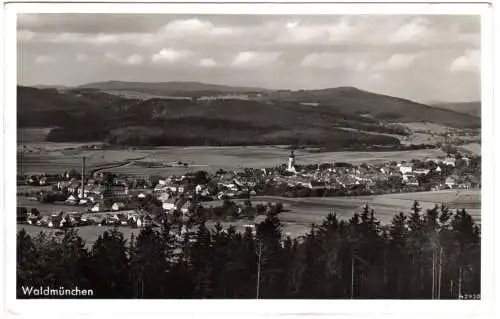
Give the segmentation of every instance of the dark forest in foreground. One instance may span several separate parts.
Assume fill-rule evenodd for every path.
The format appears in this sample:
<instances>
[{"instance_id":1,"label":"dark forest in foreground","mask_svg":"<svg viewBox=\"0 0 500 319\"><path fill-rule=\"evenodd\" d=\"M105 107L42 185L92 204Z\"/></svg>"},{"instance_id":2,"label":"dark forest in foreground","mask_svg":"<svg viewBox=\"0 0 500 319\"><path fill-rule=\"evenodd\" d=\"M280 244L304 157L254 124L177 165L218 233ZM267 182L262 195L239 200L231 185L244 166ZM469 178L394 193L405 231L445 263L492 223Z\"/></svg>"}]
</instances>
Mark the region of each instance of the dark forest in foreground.
<instances>
[{"instance_id":1,"label":"dark forest in foreground","mask_svg":"<svg viewBox=\"0 0 500 319\"><path fill-rule=\"evenodd\" d=\"M397 214L389 225L382 227L375 217L375 212L367 207L348 221L341 221L333 214L328 215L321 225L314 225L303 240L283 239L279 217L279 206L269 212L266 220L256 226L256 235L249 228L242 234L235 232L233 228L208 230L202 222L194 233L179 234L177 222L165 224L161 229L144 228L136 238L124 239L123 234L116 230L103 233L88 251L85 244L74 230L65 229L62 239L41 234L32 239L23 229L17 236L17 296L22 299L21 286L75 287L93 289L95 298L305 298L309 299L334 298L457 299L464 295L480 295L480 229L465 210L450 211L443 206L422 212L416 201L409 214Z\"/></svg>"}]
</instances>

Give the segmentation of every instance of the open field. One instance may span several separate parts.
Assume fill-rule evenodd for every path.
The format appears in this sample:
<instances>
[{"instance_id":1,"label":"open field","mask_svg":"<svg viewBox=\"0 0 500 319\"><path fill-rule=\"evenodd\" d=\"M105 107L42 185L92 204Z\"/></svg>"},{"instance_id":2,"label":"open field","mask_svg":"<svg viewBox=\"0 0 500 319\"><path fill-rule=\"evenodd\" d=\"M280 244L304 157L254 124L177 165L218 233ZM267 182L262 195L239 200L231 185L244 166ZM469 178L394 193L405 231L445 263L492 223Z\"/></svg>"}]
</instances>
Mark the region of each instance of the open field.
<instances>
[{"instance_id":1,"label":"open field","mask_svg":"<svg viewBox=\"0 0 500 319\"><path fill-rule=\"evenodd\" d=\"M84 212L89 210L91 208L88 206L80 206L66 205L62 203L60 204L56 204L44 203L21 196L17 196L17 206L21 206L25 207L29 209L34 208L38 209L42 215L47 215L56 214L60 212Z\"/></svg>"},{"instance_id":2,"label":"open field","mask_svg":"<svg viewBox=\"0 0 500 319\"><path fill-rule=\"evenodd\" d=\"M451 128L446 126L428 122L409 122L405 123L396 123L398 124L406 127L413 131L427 131L439 134L447 133L446 132Z\"/></svg>"},{"instance_id":3,"label":"open field","mask_svg":"<svg viewBox=\"0 0 500 319\"><path fill-rule=\"evenodd\" d=\"M17 136L17 146L18 152L31 153L40 153L44 154L48 152L54 152L64 150L70 148L77 148L85 146L94 145L102 145L103 143L99 141L91 142L74 142L70 143L62 142L55 143L46 141L47 136L53 128L18 128L16 132Z\"/></svg>"},{"instance_id":4,"label":"open field","mask_svg":"<svg viewBox=\"0 0 500 319\"><path fill-rule=\"evenodd\" d=\"M121 150L96 150L79 149L75 150L48 150L37 153L18 153L18 165L17 170L19 174L54 173L62 173L67 170L74 169L81 170L82 156L86 156L86 165L89 170L97 168L104 165L126 161L141 158L148 155L150 152Z\"/></svg>"},{"instance_id":5,"label":"open field","mask_svg":"<svg viewBox=\"0 0 500 319\"><path fill-rule=\"evenodd\" d=\"M285 225L284 232L289 232L295 235L301 235L308 231L312 223L321 223L329 212L335 212L340 219L348 219L352 217L355 212L361 212L365 203L369 205L375 212L376 217L384 224L390 223L394 215L400 212L409 213L412 205L415 200L419 201L423 209L428 209L434 207L434 205L443 203L452 209L459 208L465 208L475 221L480 223L481 219L480 190L459 191L453 190L446 190L435 192L403 193L382 195L351 197L337 197L319 198L315 197L303 198L289 198L270 196L260 196L252 199L253 206L259 203L275 202L279 201L283 204L285 211L279 217ZM221 201L204 202L205 207L220 205Z\"/></svg>"},{"instance_id":6,"label":"open field","mask_svg":"<svg viewBox=\"0 0 500 319\"><path fill-rule=\"evenodd\" d=\"M32 192L50 191L52 189L52 185L39 186L27 185L17 185L17 193Z\"/></svg>"},{"instance_id":7,"label":"open field","mask_svg":"<svg viewBox=\"0 0 500 319\"><path fill-rule=\"evenodd\" d=\"M37 173L61 173L70 169L81 169L81 159L84 155L87 159L86 163L89 170L102 166L117 163L124 163L124 165L106 170L111 172L135 175L164 174L180 174L201 169L209 171L215 171L219 169L235 169L248 167L259 168L273 167L285 163L288 157L289 151L283 146L208 147L159 147L144 149L101 150L81 149L84 145L93 145L101 143L64 143L42 142L49 129L43 128L18 129L18 164L17 171L22 174ZM402 160L420 159L445 155L441 150L390 151L386 152L311 152L307 150L296 150L297 164L314 164L326 162L347 162L355 164ZM158 167L143 165L141 161L165 165L175 162L189 163L189 167Z\"/></svg>"},{"instance_id":8,"label":"open field","mask_svg":"<svg viewBox=\"0 0 500 319\"><path fill-rule=\"evenodd\" d=\"M130 164L106 170L113 172L135 175L140 174L180 174L187 171L200 170L215 171L219 169L235 169L248 167L257 168L273 167L285 163L288 157L289 152L285 147L277 146L250 146L246 147L161 147L148 149L128 150L56 150L37 153L18 153L18 173L59 173L72 168L81 169L81 157L86 156L89 169L104 165L126 161L130 161ZM313 164L331 162L347 162L355 164L384 162L396 160L403 160L420 159L445 155L441 150L431 150L394 151L386 152L333 152L313 153L302 150L295 151L298 164ZM179 162L188 163L190 167L147 167L133 163L133 160L163 163Z\"/></svg>"},{"instance_id":9,"label":"open field","mask_svg":"<svg viewBox=\"0 0 500 319\"><path fill-rule=\"evenodd\" d=\"M475 155L481 155L481 145L478 143L469 143L471 144L466 144L459 147L462 148L474 154Z\"/></svg>"}]
</instances>

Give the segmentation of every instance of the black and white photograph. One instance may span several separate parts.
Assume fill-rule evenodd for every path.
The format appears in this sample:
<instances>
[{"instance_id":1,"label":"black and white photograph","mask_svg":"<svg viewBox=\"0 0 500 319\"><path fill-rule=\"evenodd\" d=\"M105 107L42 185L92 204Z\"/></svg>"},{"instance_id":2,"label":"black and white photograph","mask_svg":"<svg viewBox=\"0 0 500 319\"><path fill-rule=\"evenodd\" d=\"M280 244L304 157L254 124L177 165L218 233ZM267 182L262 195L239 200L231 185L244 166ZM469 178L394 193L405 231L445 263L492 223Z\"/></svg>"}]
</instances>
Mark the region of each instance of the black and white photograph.
<instances>
[{"instance_id":1,"label":"black and white photograph","mask_svg":"<svg viewBox=\"0 0 500 319\"><path fill-rule=\"evenodd\" d=\"M482 119L489 116L482 102L482 22L480 14L357 13L247 13L21 12L16 14L16 104L9 108L16 111L16 180L15 299L154 299L481 300L482 176Z\"/></svg>"}]
</instances>

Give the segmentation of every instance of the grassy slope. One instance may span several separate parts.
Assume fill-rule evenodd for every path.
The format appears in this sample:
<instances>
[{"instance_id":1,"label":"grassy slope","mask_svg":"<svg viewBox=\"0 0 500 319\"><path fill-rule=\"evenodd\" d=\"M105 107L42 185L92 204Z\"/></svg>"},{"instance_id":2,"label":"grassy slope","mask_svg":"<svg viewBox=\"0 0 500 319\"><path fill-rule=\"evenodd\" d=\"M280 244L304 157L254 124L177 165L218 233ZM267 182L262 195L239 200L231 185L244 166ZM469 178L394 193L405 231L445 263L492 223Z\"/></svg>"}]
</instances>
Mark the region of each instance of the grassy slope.
<instances>
[{"instance_id":1,"label":"grassy slope","mask_svg":"<svg viewBox=\"0 0 500 319\"><path fill-rule=\"evenodd\" d=\"M464 102L448 103L444 103L432 104L433 107L440 108L470 115L477 117L481 117L481 103L480 101L477 101L473 102Z\"/></svg>"}]
</instances>

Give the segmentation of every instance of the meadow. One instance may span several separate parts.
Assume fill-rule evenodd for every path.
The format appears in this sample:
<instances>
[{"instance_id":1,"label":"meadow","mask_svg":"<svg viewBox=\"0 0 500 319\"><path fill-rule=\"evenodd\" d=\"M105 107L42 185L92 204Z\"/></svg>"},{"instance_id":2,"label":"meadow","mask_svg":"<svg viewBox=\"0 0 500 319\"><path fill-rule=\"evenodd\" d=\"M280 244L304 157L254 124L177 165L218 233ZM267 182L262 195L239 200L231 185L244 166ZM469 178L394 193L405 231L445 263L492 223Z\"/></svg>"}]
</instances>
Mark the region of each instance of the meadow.
<instances>
[{"instance_id":1,"label":"meadow","mask_svg":"<svg viewBox=\"0 0 500 319\"><path fill-rule=\"evenodd\" d=\"M264 168L277 166L286 163L290 151L283 146L211 147L161 147L144 149L102 150L72 149L46 150L39 152L18 152L18 173L61 173L66 170L73 169L81 170L81 158L85 155L88 169L90 169L115 163L129 162L122 166L104 170L122 174L139 175L160 174L167 175L199 170L214 171L221 169L228 170L246 168ZM346 162L354 164L369 163L378 163L390 161L432 158L445 155L443 151L432 149L379 152L351 152L347 151L333 152L312 152L305 150L299 150L295 152L297 163L301 165L337 162ZM162 167L141 165L141 161L163 164L177 162L187 163L188 167Z\"/></svg>"},{"instance_id":2,"label":"meadow","mask_svg":"<svg viewBox=\"0 0 500 319\"><path fill-rule=\"evenodd\" d=\"M474 154L475 155L481 155L481 145L478 143L469 143L471 144L466 144L461 146L461 148L465 149L465 150L470 152Z\"/></svg>"},{"instance_id":3,"label":"meadow","mask_svg":"<svg viewBox=\"0 0 500 319\"><path fill-rule=\"evenodd\" d=\"M409 213L415 200L419 201L423 210L430 209L437 204L446 204L450 209L465 208L475 221L481 223L481 197L480 190L444 190L433 192L404 193L364 196L342 197L332 197L320 198L316 197L300 198L288 198L272 196L259 196L252 199L253 206L259 203L264 204L278 202L282 203L285 211L279 215L284 225L284 231L289 233L296 237L305 234L313 223L320 224L330 212L337 214L340 219L350 219L356 212L361 213L365 204L375 211L375 216L384 224L389 224L394 216L400 212ZM204 202L205 207L221 205L221 201Z\"/></svg>"}]
</instances>

